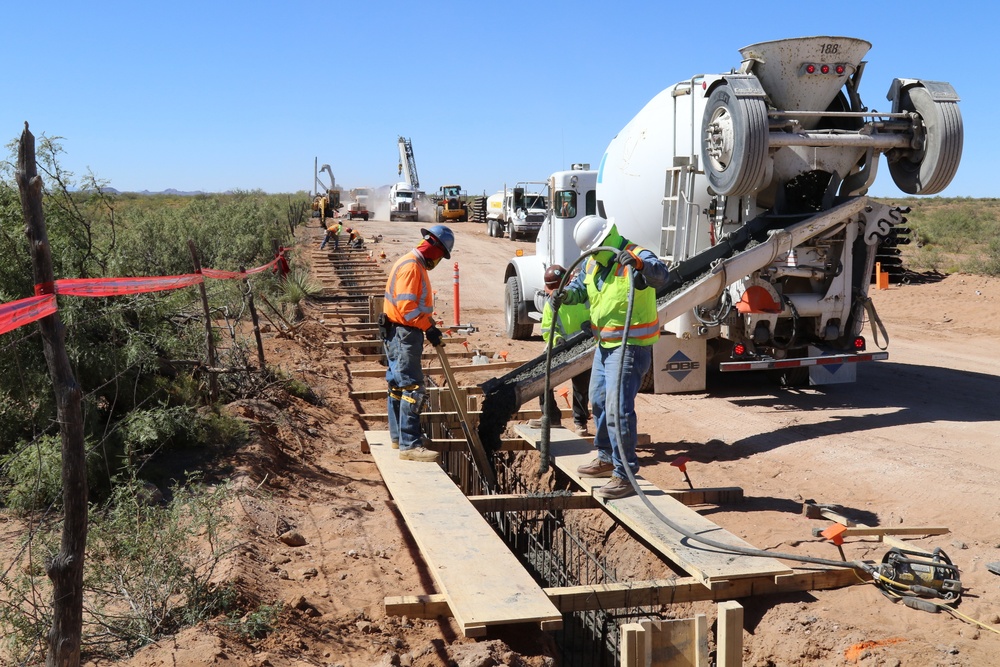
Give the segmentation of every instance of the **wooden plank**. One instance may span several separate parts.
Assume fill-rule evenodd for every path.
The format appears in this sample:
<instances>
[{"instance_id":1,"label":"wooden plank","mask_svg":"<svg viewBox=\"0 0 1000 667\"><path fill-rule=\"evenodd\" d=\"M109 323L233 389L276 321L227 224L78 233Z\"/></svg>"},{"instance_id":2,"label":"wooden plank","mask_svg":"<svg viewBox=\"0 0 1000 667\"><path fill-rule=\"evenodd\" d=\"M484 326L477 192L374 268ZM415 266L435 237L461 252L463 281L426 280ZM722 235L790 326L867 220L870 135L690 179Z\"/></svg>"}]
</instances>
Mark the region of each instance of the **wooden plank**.
<instances>
[{"instance_id":1,"label":"wooden plank","mask_svg":"<svg viewBox=\"0 0 1000 667\"><path fill-rule=\"evenodd\" d=\"M867 582L868 578L861 578L851 568L835 568L800 571L774 578L741 579L723 583L714 589L707 589L698 579L687 577L618 583L544 588L545 593L562 613L602 610L640 606L659 606L706 601L723 601L757 596L842 588ZM447 597L441 594L385 597L386 613L393 615L406 615L416 618L430 618L448 614Z\"/></svg>"},{"instance_id":2,"label":"wooden plank","mask_svg":"<svg viewBox=\"0 0 1000 667\"><path fill-rule=\"evenodd\" d=\"M376 464L425 561L438 589L446 596L453 616L466 636L480 636L488 626L533 622L542 623L551 628L561 623L562 616L493 529L472 505L439 465L399 460L397 450L391 450L388 431L368 431L366 438Z\"/></svg>"},{"instance_id":3,"label":"wooden plank","mask_svg":"<svg viewBox=\"0 0 1000 667\"><path fill-rule=\"evenodd\" d=\"M649 660L648 664L665 667L708 667L707 618L705 614L698 614L692 618L664 620L645 620L641 622L646 631Z\"/></svg>"},{"instance_id":4,"label":"wooden plank","mask_svg":"<svg viewBox=\"0 0 1000 667\"><path fill-rule=\"evenodd\" d=\"M853 527L847 527L843 535L844 537L853 536L929 536L946 534L950 532L950 528L938 526L888 527L863 527L858 524Z\"/></svg>"},{"instance_id":5,"label":"wooden plank","mask_svg":"<svg viewBox=\"0 0 1000 667\"><path fill-rule=\"evenodd\" d=\"M440 594L423 594L425 595L401 596L388 596L384 598L385 614L391 616L406 616L411 618L428 619L440 617L447 617L452 615L448 604L447 596Z\"/></svg>"},{"instance_id":6,"label":"wooden plank","mask_svg":"<svg viewBox=\"0 0 1000 667\"><path fill-rule=\"evenodd\" d=\"M744 611L742 605L735 601L726 601L718 604L717 637L717 650L716 655L717 667L741 667L743 663L742 659L743 639L743 627Z\"/></svg>"},{"instance_id":7,"label":"wooden plank","mask_svg":"<svg viewBox=\"0 0 1000 667\"><path fill-rule=\"evenodd\" d=\"M645 626L640 623L627 623L620 626L620 667L647 667L649 664L646 647L647 643L647 632Z\"/></svg>"},{"instance_id":8,"label":"wooden plank","mask_svg":"<svg viewBox=\"0 0 1000 667\"><path fill-rule=\"evenodd\" d=\"M638 496L603 502L605 511L631 530L650 546L710 587L717 581L749 577L772 576L791 573L791 569L774 559L748 556L724 551L695 541L668 527L647 508ZM747 549L756 548L687 507L641 477L637 476L640 490L659 512L690 533L724 544ZM586 491L591 491L606 483L606 479L580 477L576 471L577 467L593 459L594 453L591 443L564 429L552 429L550 436L550 453L556 466ZM519 425L514 427L516 432L537 448L539 431Z\"/></svg>"},{"instance_id":9,"label":"wooden plank","mask_svg":"<svg viewBox=\"0 0 1000 667\"><path fill-rule=\"evenodd\" d=\"M425 411L420 414L421 419L436 420L453 421L457 423L457 414L453 412L429 412ZM523 409L514 414L510 419L523 420L541 417L541 408L534 409ZM361 413L359 416L364 419L375 421L388 421L388 413ZM467 414L471 417L478 417L482 414L481 411L469 411ZM564 428L560 427L551 429L553 433L557 431L565 431L571 433Z\"/></svg>"},{"instance_id":10,"label":"wooden plank","mask_svg":"<svg viewBox=\"0 0 1000 667\"><path fill-rule=\"evenodd\" d=\"M451 367L451 372L467 372L486 371L498 369L516 368L524 364L524 361L494 361L487 364L473 364ZM352 377L379 377L384 376L386 370L382 369L358 369L350 371ZM426 367L422 369L425 375L445 375L445 370L441 367ZM446 342L459 343L465 341L465 338L450 338ZM331 347L331 343L344 342L342 341L328 341L324 344Z\"/></svg>"},{"instance_id":11,"label":"wooden plank","mask_svg":"<svg viewBox=\"0 0 1000 667\"><path fill-rule=\"evenodd\" d=\"M349 397L353 399L366 400L386 399L386 389L375 390L353 391L349 392ZM481 386L462 386L461 389L468 394L483 393ZM425 390L429 393L448 391L443 387L426 387Z\"/></svg>"}]
</instances>

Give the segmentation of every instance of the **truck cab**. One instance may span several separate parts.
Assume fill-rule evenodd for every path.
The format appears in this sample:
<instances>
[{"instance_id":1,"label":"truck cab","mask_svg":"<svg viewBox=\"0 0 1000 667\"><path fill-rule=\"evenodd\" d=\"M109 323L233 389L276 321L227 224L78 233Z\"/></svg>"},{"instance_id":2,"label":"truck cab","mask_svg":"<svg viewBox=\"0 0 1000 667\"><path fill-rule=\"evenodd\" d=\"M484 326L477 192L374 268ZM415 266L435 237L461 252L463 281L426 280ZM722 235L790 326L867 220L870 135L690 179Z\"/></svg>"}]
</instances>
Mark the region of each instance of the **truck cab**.
<instances>
[{"instance_id":1,"label":"truck cab","mask_svg":"<svg viewBox=\"0 0 1000 667\"><path fill-rule=\"evenodd\" d=\"M400 182L391 186L389 193L390 215L389 213L390 221L404 220L413 221L418 220L417 197L417 192L413 189L405 182Z\"/></svg>"},{"instance_id":2,"label":"truck cab","mask_svg":"<svg viewBox=\"0 0 1000 667\"><path fill-rule=\"evenodd\" d=\"M548 184L544 182L519 182L512 188L505 187L487 199L486 212L486 221L489 235L498 238L508 237L512 240L535 240L545 218L548 202L545 192Z\"/></svg>"},{"instance_id":3,"label":"truck cab","mask_svg":"<svg viewBox=\"0 0 1000 667\"><path fill-rule=\"evenodd\" d=\"M505 330L511 339L523 340L531 337L535 322L540 322L545 296L543 276L546 269L554 263L568 268L581 254L573 238L573 230L580 218L597 213L597 171L589 170L589 164L575 164L571 170L552 173L545 185L547 192L544 216L536 235L536 254L513 257L509 262L504 275L505 289Z\"/></svg>"},{"instance_id":4,"label":"truck cab","mask_svg":"<svg viewBox=\"0 0 1000 667\"><path fill-rule=\"evenodd\" d=\"M365 221L369 220L370 212L369 208L370 192L369 188L356 188L351 191L353 200L348 207L348 216L351 221L359 218Z\"/></svg>"}]
</instances>

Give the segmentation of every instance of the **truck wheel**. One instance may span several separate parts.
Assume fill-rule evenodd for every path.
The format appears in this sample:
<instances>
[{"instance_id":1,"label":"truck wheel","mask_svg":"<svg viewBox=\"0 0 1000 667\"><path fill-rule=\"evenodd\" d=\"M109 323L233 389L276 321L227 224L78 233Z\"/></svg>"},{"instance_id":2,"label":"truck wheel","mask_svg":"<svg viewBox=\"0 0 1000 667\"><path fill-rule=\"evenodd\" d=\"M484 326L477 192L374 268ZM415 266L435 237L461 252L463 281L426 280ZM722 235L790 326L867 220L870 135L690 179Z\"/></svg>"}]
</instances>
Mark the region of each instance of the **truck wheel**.
<instances>
[{"instance_id":1,"label":"truck wheel","mask_svg":"<svg viewBox=\"0 0 1000 667\"><path fill-rule=\"evenodd\" d=\"M902 91L898 109L903 112L916 112L922 118L926 133L922 150L904 152L899 159L890 159L888 163L889 170L895 183L903 192L913 195L928 195L940 193L950 183L956 172L961 158L964 134L962 118L957 103L953 101L935 101L923 86L914 86Z\"/></svg>"},{"instance_id":2,"label":"truck wheel","mask_svg":"<svg viewBox=\"0 0 1000 667\"><path fill-rule=\"evenodd\" d=\"M507 279L505 295L505 323L506 333L509 338L513 340L526 340L531 336L533 328L533 323L521 324L518 320L518 313L521 300L521 290L517 276L512 276Z\"/></svg>"},{"instance_id":3,"label":"truck wheel","mask_svg":"<svg viewBox=\"0 0 1000 667\"><path fill-rule=\"evenodd\" d=\"M742 196L750 194L760 187L765 176L769 145L767 107L762 98L740 98L729 84L723 84L714 90L707 101L703 119L702 157L712 189L718 194L728 196Z\"/></svg>"},{"instance_id":4,"label":"truck wheel","mask_svg":"<svg viewBox=\"0 0 1000 667\"><path fill-rule=\"evenodd\" d=\"M366 223L369 219L369 215L367 214L366 213L363 217L363 221L366 221Z\"/></svg>"},{"instance_id":5,"label":"truck wheel","mask_svg":"<svg viewBox=\"0 0 1000 667\"><path fill-rule=\"evenodd\" d=\"M443 222L443 211L441 207L435 207L435 223L439 223Z\"/></svg>"},{"instance_id":6,"label":"truck wheel","mask_svg":"<svg viewBox=\"0 0 1000 667\"><path fill-rule=\"evenodd\" d=\"M509 236L511 241L516 241L518 235L514 227L510 225L509 232Z\"/></svg>"},{"instance_id":7,"label":"truck wheel","mask_svg":"<svg viewBox=\"0 0 1000 667\"><path fill-rule=\"evenodd\" d=\"M639 392L642 393L654 393L654 376L652 366L650 369L644 374L640 383Z\"/></svg>"}]
</instances>

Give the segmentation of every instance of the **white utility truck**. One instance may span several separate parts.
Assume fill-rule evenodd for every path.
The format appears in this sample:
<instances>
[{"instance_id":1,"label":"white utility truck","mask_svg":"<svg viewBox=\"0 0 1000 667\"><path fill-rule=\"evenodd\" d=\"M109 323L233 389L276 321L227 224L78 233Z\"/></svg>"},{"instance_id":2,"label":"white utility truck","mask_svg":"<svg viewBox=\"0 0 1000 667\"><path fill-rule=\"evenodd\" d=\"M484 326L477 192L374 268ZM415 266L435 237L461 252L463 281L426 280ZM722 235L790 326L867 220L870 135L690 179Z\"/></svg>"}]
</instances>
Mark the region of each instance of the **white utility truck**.
<instances>
[{"instance_id":1,"label":"white utility truck","mask_svg":"<svg viewBox=\"0 0 1000 667\"><path fill-rule=\"evenodd\" d=\"M867 197L883 153L895 184L908 195L932 195L944 190L957 172L963 147L963 126L956 93L949 83L895 78L888 88L889 112L876 112L863 105L858 91L870 43L861 39L820 36L764 42L741 49L742 65L728 73L698 75L669 87L651 100L611 141L596 172L579 171L573 192L586 197L591 177L596 179L596 213L614 221L625 237L653 251L671 266L671 284L657 293L663 335L654 350L653 383L657 394L703 390L709 365L722 371L771 370L783 384L853 382L858 362L888 358L886 352L867 352L861 329L869 322L877 344L884 334L868 295L878 245L891 241L893 226L904 222L904 211ZM553 262L568 266L579 254L572 244L572 227L585 211L578 208L574 217L558 218L550 205L535 257L512 258L504 278L508 336L528 338L540 307L541 273ZM583 357L552 372L558 382L573 376L590 361ZM553 201L573 172L558 172ZM524 401L536 394L534 387L518 394Z\"/></svg>"},{"instance_id":2,"label":"white utility truck","mask_svg":"<svg viewBox=\"0 0 1000 667\"><path fill-rule=\"evenodd\" d=\"M544 193L545 183L539 182L519 182L512 188L506 187L486 199L486 221L488 234L492 237L502 238L507 235L511 240L534 240L541 226L546 213L546 197Z\"/></svg>"}]
</instances>

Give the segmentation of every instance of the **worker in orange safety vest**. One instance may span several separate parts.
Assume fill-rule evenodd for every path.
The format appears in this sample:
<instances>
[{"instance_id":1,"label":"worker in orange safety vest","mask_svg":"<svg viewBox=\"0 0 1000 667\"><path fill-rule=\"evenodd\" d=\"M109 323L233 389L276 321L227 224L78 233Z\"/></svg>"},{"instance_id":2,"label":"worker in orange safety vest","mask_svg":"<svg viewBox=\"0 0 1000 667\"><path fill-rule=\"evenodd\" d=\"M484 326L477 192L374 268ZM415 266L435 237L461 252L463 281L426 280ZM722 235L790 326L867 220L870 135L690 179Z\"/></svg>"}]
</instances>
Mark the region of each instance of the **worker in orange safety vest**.
<instances>
[{"instance_id":1,"label":"worker in orange safety vest","mask_svg":"<svg viewBox=\"0 0 1000 667\"><path fill-rule=\"evenodd\" d=\"M441 333L435 325L433 317L433 295L428 273L443 259L450 259L455 240L452 231L444 225L435 225L427 229L421 229L422 240L418 246L395 262L388 277L382 315L379 319L379 328L384 342L388 366L386 377L388 385L388 420L392 446L399 449L399 458L405 460L436 462L440 454L424 447L419 418L426 397L421 359L424 336L435 347L441 344Z\"/></svg>"}]
</instances>

